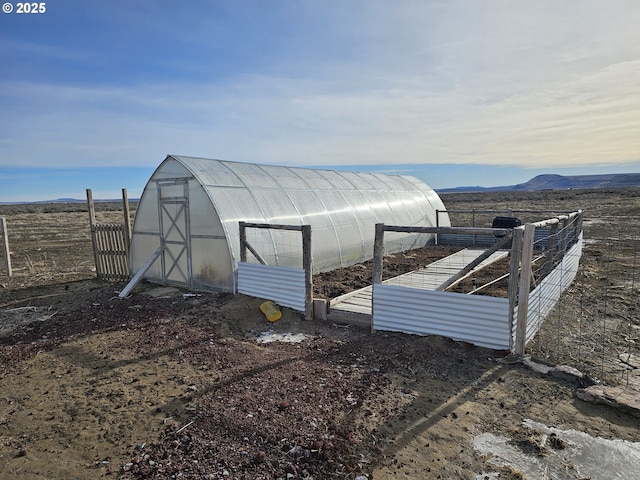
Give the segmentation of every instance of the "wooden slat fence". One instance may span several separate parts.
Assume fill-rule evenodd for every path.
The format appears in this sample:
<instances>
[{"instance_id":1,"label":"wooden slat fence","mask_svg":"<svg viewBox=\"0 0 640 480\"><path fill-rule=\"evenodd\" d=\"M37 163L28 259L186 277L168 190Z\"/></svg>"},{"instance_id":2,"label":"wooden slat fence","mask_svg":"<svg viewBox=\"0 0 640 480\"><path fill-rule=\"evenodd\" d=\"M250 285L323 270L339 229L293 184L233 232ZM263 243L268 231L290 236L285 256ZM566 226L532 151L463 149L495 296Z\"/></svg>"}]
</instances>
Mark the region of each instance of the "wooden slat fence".
<instances>
[{"instance_id":1,"label":"wooden slat fence","mask_svg":"<svg viewBox=\"0 0 640 480\"><path fill-rule=\"evenodd\" d=\"M89 212L90 227L95 259L97 277L102 280L114 282L129 281L129 255L131 232L131 227L129 219L129 209L127 193L126 189L122 189L124 224L100 224L96 223L95 211L91 189L86 190Z\"/></svg>"},{"instance_id":2,"label":"wooden slat fence","mask_svg":"<svg viewBox=\"0 0 640 480\"><path fill-rule=\"evenodd\" d=\"M96 271L99 279L109 281L129 281L129 269L128 250L125 235L125 227L121 224L96 224L91 227L92 236L94 243L94 251L96 259Z\"/></svg>"}]
</instances>

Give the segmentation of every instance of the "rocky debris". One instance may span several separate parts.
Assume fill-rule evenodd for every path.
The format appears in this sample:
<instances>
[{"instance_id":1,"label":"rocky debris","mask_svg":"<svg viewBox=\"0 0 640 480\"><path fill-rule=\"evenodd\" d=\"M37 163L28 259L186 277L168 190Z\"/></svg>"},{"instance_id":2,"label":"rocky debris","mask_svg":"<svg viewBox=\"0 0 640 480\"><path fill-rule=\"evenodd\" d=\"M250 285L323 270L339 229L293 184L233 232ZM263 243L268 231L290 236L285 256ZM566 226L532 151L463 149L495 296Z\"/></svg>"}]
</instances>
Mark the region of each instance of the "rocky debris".
<instances>
[{"instance_id":1,"label":"rocky debris","mask_svg":"<svg viewBox=\"0 0 640 480\"><path fill-rule=\"evenodd\" d=\"M557 378L583 387L594 383L590 378L575 368L567 365L559 365L553 366L535 361L528 357L524 357L521 361L526 366L532 370L542 374Z\"/></svg>"},{"instance_id":2,"label":"rocky debris","mask_svg":"<svg viewBox=\"0 0 640 480\"><path fill-rule=\"evenodd\" d=\"M190 410L191 420L183 424L184 411L166 411L175 420L168 422L159 442L144 445L143 451L132 451L132 461L125 463L122 471L125 478L147 479L166 478L179 474L207 478L344 478L365 472L375 455L370 433L364 424L355 420L366 414L362 403L383 391L389 380L383 372L365 367L364 356L356 356L340 341L325 339L308 339L301 343L272 342L268 344L246 345L251 340L239 341L225 340L225 344L233 343L238 354L253 357L250 367L244 366L237 370L231 364L237 362L229 356L231 349L214 346L207 353L211 368L221 364L223 354L230 366L226 374L206 388L191 391ZM186 349L182 352L186 359L193 359L198 352Z\"/></svg>"},{"instance_id":3,"label":"rocky debris","mask_svg":"<svg viewBox=\"0 0 640 480\"><path fill-rule=\"evenodd\" d=\"M576 390L575 395L582 400L594 403L605 404L640 418L640 393L636 390L615 386L593 385L586 388Z\"/></svg>"}]
</instances>

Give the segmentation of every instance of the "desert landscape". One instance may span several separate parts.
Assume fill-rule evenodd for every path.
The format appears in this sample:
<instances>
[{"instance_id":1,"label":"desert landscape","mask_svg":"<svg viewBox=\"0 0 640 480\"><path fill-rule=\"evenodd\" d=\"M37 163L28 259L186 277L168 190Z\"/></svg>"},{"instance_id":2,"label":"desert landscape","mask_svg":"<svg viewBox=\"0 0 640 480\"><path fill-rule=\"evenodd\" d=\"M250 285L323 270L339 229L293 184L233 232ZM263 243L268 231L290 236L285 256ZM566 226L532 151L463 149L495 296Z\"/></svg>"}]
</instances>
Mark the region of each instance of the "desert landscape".
<instances>
[{"instance_id":1,"label":"desert landscape","mask_svg":"<svg viewBox=\"0 0 640 480\"><path fill-rule=\"evenodd\" d=\"M585 242L580 274L563 299L564 315L554 315L527 351L536 362L567 365L583 372L581 376L556 370L545 374L504 353L436 336L420 337L322 321L304 321L299 314L284 308L280 321L268 323L258 308L262 300L239 295L167 289L143 282L124 300L116 296L124 286L96 280L87 209L83 203L0 205L0 215L7 219L14 275L8 278L0 266L0 478L35 479L121 478L126 479L196 478L201 479L421 479L626 478L640 466L640 419L635 413L583 400L575 394L589 383L619 385L636 396L627 379L639 368L629 359L622 367L617 354L639 355L640 323L637 313L636 253L640 236L640 189L594 189L530 192L454 193L441 196L448 210L493 209L585 210ZM369 263L313 277L316 295L332 298L370 283ZM427 252L388 260L389 272L399 272L429 260ZM96 203L98 222L122 223L119 203ZM598 447L581 457L580 435L587 435ZM577 326L565 311L578 312L583 319ZM460 214L453 223L469 223L468 214Z\"/></svg>"}]
</instances>

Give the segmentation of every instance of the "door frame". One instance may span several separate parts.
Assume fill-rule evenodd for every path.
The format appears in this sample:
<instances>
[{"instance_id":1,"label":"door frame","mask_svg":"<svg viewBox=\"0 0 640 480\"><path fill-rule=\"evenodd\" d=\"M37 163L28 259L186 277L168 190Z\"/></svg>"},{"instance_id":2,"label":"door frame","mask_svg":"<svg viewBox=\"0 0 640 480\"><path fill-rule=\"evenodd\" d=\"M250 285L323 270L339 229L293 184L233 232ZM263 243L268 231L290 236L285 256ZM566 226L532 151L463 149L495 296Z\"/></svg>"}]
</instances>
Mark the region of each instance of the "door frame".
<instances>
[{"instance_id":1,"label":"door frame","mask_svg":"<svg viewBox=\"0 0 640 480\"><path fill-rule=\"evenodd\" d=\"M159 234L161 244L165 247L161 256L161 278L163 283L170 283L190 286L192 281L191 239L190 224L189 193L189 178L170 178L166 179L156 180L158 197ZM162 187L179 187L182 186L182 195L163 196ZM171 275L178 272L184 281L171 279ZM178 210L175 214L167 205L179 205ZM180 236L180 240L167 238L176 233ZM175 246L181 247L175 253ZM184 256L184 264L180 263Z\"/></svg>"}]
</instances>

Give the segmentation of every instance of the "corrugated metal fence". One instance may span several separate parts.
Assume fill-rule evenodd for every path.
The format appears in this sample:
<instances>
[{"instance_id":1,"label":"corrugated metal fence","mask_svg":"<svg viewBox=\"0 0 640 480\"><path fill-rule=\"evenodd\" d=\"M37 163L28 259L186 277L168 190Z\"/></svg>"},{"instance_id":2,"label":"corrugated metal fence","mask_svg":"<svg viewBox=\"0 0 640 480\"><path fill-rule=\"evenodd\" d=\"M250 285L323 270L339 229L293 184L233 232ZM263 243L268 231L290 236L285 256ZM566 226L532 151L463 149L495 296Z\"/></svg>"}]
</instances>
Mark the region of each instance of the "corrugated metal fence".
<instances>
[{"instance_id":1,"label":"corrugated metal fence","mask_svg":"<svg viewBox=\"0 0 640 480\"><path fill-rule=\"evenodd\" d=\"M582 250L582 211L515 228L513 232L508 298L502 298L396 286L380 283L383 260L379 249L374 255L374 283L372 301L372 326L374 330L386 330L418 334L436 334L490 348L512 350L517 354L523 354L525 345L539 330L543 322L575 277ZM438 227L440 239L443 233L456 238L488 238L486 244L496 244L491 229L469 228L467 234L460 228ZM381 224L376 231L376 245L382 245L384 231L432 230L431 228L387 226Z\"/></svg>"},{"instance_id":2,"label":"corrugated metal fence","mask_svg":"<svg viewBox=\"0 0 640 480\"><path fill-rule=\"evenodd\" d=\"M311 244L311 226L307 225L298 226L271 224L239 222L239 229L241 258L237 268L237 292L259 298L271 300L279 304L304 313L306 319L313 319L312 303L313 299ZM247 239L247 229L276 230L295 232L300 232L301 238L301 251L293 253L302 262L302 268L298 268L276 265L268 265L261 254L257 245L252 245ZM247 251L251 252L253 256L259 263L248 263Z\"/></svg>"},{"instance_id":3,"label":"corrugated metal fence","mask_svg":"<svg viewBox=\"0 0 640 480\"><path fill-rule=\"evenodd\" d=\"M259 298L272 300L278 304L305 313L305 269L272 266L252 263L238 262L238 292Z\"/></svg>"},{"instance_id":4,"label":"corrugated metal fence","mask_svg":"<svg viewBox=\"0 0 640 480\"><path fill-rule=\"evenodd\" d=\"M510 320L508 299L419 289L381 283L373 286L373 328L377 330L395 331L408 333L440 335L486 347L501 350L510 349Z\"/></svg>"},{"instance_id":5,"label":"corrugated metal fence","mask_svg":"<svg viewBox=\"0 0 640 480\"><path fill-rule=\"evenodd\" d=\"M526 344L536 333L549 313L576 276L582 249L582 211L511 229L501 229L450 227L412 227L377 224L374 248L373 285L371 320L372 329L411 333L440 335L494 349L511 350L522 356ZM428 233L483 236L494 239L497 233L503 238L500 244L495 244L449 279L454 280L464 274L497 249L511 243L511 262L509 274L509 285L507 298L464 294L444 291L453 283L448 281L437 288L407 286L382 283L384 231L400 233ZM240 223L242 260L238 266L238 292L273 300L282 305L310 313L310 245L311 233L309 228L305 242L305 268L300 269L265 265L259 254L246 240L245 227L297 230L301 227ZM250 250L261 264L246 263L246 250Z\"/></svg>"}]
</instances>

